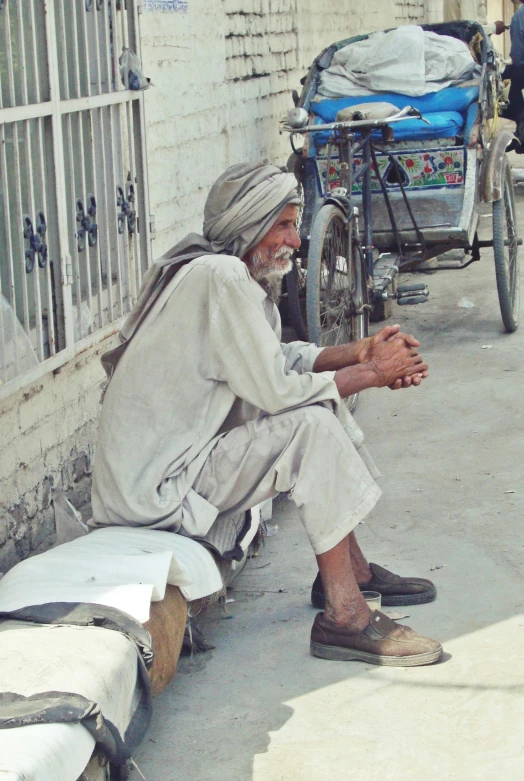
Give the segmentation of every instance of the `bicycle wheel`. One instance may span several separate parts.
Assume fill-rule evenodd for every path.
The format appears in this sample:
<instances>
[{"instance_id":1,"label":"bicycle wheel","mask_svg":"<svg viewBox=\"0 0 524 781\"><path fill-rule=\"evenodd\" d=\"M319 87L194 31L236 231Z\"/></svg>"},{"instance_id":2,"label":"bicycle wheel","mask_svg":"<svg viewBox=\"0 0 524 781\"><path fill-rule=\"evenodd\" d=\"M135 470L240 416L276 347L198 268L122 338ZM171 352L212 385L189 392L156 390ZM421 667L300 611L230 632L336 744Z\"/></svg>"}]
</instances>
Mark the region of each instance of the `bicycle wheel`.
<instances>
[{"instance_id":1,"label":"bicycle wheel","mask_svg":"<svg viewBox=\"0 0 524 781\"><path fill-rule=\"evenodd\" d=\"M498 294L502 318L506 331L513 332L517 330L519 321L520 295L520 280L518 250L518 242L514 191L509 162L506 157L504 169L504 175L501 200L493 202L493 244Z\"/></svg>"},{"instance_id":2,"label":"bicycle wheel","mask_svg":"<svg viewBox=\"0 0 524 781\"><path fill-rule=\"evenodd\" d=\"M363 272L359 247L349 247L346 219L341 210L335 205L327 205L322 207L314 221L311 234L306 285L306 304L309 339L320 346L331 346L346 343L366 336L368 323L367 310L362 308L367 302L363 282Z\"/></svg>"},{"instance_id":3,"label":"bicycle wheel","mask_svg":"<svg viewBox=\"0 0 524 781\"><path fill-rule=\"evenodd\" d=\"M310 241L306 287L307 326L310 340L323 347L339 345L365 337L368 333L369 313L367 306L368 300L361 248L357 243L349 244L346 218L340 209L334 205L323 206L314 221ZM355 407L358 393L346 400L350 410Z\"/></svg>"}]
</instances>

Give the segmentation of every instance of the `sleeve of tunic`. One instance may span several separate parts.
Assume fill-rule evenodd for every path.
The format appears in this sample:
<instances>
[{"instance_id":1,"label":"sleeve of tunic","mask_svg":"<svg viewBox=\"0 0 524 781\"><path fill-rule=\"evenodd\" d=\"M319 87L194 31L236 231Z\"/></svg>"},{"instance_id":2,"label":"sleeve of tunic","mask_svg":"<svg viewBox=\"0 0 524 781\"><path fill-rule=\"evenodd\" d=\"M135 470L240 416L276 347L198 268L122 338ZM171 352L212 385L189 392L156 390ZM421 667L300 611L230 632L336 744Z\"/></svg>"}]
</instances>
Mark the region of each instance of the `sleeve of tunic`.
<instances>
[{"instance_id":1,"label":"sleeve of tunic","mask_svg":"<svg viewBox=\"0 0 524 781\"><path fill-rule=\"evenodd\" d=\"M315 350L305 350L301 358L301 348L295 348L295 357L288 358L288 366L279 340L265 317L259 300L254 292L253 283L247 275L226 279L217 293L210 320L209 351L210 379L227 383L236 396L269 414L275 414L314 403L329 402L340 403L340 397L334 381L334 372L315 373L290 370L289 365L301 366L302 361L311 363Z\"/></svg>"},{"instance_id":2,"label":"sleeve of tunic","mask_svg":"<svg viewBox=\"0 0 524 781\"><path fill-rule=\"evenodd\" d=\"M310 343L298 341L285 344L283 342L280 346L286 362L286 371L294 371L300 374L313 371L313 367L318 356L325 349Z\"/></svg>"}]
</instances>

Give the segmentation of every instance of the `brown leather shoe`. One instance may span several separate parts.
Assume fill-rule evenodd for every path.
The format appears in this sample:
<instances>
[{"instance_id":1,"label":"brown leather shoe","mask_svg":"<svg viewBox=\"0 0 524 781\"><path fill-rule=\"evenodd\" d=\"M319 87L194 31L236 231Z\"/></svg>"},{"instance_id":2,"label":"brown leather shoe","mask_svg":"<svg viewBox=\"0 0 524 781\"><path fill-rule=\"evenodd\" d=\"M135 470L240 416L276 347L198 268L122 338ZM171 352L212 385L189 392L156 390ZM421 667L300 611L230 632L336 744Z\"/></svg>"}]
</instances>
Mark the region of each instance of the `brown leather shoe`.
<instances>
[{"instance_id":1,"label":"brown leather shoe","mask_svg":"<svg viewBox=\"0 0 524 781\"><path fill-rule=\"evenodd\" d=\"M427 579L412 577L402 577L394 574L377 564L370 563L372 577L368 583L359 585L361 591L369 590L379 592L382 596L382 606L401 606L423 604L434 600L437 594L437 590L434 584ZM323 586L319 572L312 587L311 598L312 604L319 609L325 609L325 598Z\"/></svg>"},{"instance_id":2,"label":"brown leather shoe","mask_svg":"<svg viewBox=\"0 0 524 781\"><path fill-rule=\"evenodd\" d=\"M441 659L443 652L442 646L438 642L420 635L410 628L396 623L379 611L371 612L370 622L364 630L356 632L341 628L325 619L323 612L316 615L311 632L311 654L320 658L343 661L362 661L369 664L388 666L411 667L435 663Z\"/></svg>"}]
</instances>

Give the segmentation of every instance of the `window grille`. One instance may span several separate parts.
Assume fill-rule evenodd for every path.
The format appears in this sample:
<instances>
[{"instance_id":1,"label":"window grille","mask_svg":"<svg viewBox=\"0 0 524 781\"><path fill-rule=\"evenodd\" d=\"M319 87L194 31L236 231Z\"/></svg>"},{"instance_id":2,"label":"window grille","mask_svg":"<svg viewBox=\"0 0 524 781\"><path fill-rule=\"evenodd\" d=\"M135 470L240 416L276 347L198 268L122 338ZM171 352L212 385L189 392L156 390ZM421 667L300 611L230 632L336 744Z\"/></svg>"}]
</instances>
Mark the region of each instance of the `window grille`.
<instances>
[{"instance_id":1,"label":"window grille","mask_svg":"<svg viewBox=\"0 0 524 781\"><path fill-rule=\"evenodd\" d=\"M128 89L121 81L119 59L124 46L139 52L138 0L0 0L0 382L0 399L71 358L80 351L117 330L121 320L133 307L143 274L150 261L149 207L147 193L143 92Z\"/></svg>"}]
</instances>

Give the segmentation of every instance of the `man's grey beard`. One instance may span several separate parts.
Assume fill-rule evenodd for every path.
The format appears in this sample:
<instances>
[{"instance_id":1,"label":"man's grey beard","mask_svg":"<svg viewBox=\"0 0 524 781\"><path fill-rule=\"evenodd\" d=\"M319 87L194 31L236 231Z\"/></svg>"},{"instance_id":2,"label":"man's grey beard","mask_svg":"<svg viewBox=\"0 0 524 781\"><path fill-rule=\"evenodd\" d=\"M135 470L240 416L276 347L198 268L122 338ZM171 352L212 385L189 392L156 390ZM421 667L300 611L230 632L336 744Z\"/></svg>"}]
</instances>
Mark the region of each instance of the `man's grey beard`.
<instances>
[{"instance_id":1,"label":"man's grey beard","mask_svg":"<svg viewBox=\"0 0 524 781\"><path fill-rule=\"evenodd\" d=\"M252 277L259 282L263 279L268 280L269 283L282 279L292 268L291 256L293 253L294 249L285 245L274 253L265 253L259 250L254 251L250 259L248 267Z\"/></svg>"}]
</instances>

